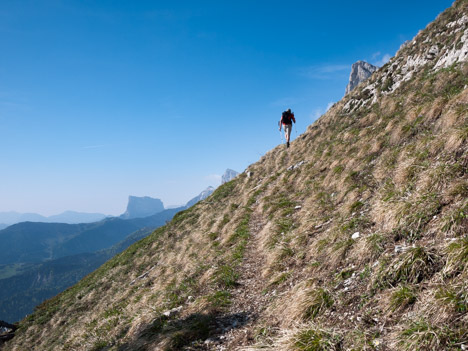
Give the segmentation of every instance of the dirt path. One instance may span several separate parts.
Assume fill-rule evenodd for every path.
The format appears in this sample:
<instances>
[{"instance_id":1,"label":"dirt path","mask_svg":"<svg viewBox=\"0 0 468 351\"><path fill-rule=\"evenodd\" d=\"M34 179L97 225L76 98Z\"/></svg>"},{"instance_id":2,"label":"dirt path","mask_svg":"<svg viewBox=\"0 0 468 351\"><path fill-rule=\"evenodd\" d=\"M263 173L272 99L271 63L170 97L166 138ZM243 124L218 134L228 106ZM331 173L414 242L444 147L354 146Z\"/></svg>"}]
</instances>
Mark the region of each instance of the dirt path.
<instances>
[{"instance_id":1,"label":"dirt path","mask_svg":"<svg viewBox=\"0 0 468 351\"><path fill-rule=\"evenodd\" d=\"M264 256L262 252L259 248L259 239L258 235L265 224L262 217L260 208L254 208L249 225L250 233L250 239L247 245L243 261L240 270L241 277L238 281L239 285L232 293L232 303L228 313L233 316L238 316L240 320L234 320L233 324L237 323L242 326L233 325L232 329L226 333L221 343L216 346L216 350L236 350L241 346L245 346L253 342L251 328L267 304L268 297L262 293L267 283L262 279L261 268L263 265Z\"/></svg>"}]
</instances>

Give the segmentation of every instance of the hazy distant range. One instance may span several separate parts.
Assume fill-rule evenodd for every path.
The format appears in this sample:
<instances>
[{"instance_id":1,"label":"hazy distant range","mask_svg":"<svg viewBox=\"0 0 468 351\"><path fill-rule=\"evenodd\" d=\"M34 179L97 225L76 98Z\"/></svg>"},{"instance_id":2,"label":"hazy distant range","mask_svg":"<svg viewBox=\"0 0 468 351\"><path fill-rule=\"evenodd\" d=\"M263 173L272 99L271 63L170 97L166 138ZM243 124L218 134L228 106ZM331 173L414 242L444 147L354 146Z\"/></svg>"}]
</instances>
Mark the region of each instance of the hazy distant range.
<instances>
[{"instance_id":1,"label":"hazy distant range","mask_svg":"<svg viewBox=\"0 0 468 351\"><path fill-rule=\"evenodd\" d=\"M34 222L57 223L75 224L82 223L89 223L99 221L109 216L98 213L86 213L71 211L66 211L60 214L46 217L39 214L33 213L20 213L13 211L7 212L0 212L0 229L4 228L10 225L22 222Z\"/></svg>"}]
</instances>

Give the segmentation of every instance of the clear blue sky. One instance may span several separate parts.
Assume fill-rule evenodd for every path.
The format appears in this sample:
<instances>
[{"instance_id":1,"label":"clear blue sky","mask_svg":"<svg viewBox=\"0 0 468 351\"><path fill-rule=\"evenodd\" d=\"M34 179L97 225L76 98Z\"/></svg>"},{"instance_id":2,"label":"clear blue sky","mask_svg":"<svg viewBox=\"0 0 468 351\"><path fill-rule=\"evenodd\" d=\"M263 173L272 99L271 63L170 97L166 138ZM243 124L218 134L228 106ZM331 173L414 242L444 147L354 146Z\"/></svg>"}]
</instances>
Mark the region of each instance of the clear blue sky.
<instances>
[{"instance_id":1,"label":"clear blue sky","mask_svg":"<svg viewBox=\"0 0 468 351\"><path fill-rule=\"evenodd\" d=\"M352 63L360 59L379 65L396 52L402 42L412 38L442 11L451 5L452 0L336 1L245 1L129 1L1 0L0 8L0 211L35 212L48 215L70 210L118 215L125 210L128 195L159 197L168 205L184 203L208 186L219 184L219 177L227 167L241 171L281 141L276 125L282 110L291 107L297 118L297 132L301 133L334 102L342 98Z\"/></svg>"}]
</instances>

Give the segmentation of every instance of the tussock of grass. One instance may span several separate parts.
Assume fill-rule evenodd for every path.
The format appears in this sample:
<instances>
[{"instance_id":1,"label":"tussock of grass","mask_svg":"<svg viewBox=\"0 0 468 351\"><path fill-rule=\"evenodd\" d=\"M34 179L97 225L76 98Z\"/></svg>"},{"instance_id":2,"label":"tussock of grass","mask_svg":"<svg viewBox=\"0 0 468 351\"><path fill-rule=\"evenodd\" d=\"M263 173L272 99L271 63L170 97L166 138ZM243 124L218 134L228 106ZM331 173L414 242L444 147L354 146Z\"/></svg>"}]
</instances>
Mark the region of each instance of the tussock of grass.
<instances>
[{"instance_id":1,"label":"tussock of grass","mask_svg":"<svg viewBox=\"0 0 468 351\"><path fill-rule=\"evenodd\" d=\"M292 350L297 351L335 351L342 350L341 344L342 336L331 331L323 329L317 328L312 328L308 329L304 329L300 331L293 337L293 341Z\"/></svg>"},{"instance_id":2,"label":"tussock of grass","mask_svg":"<svg viewBox=\"0 0 468 351\"><path fill-rule=\"evenodd\" d=\"M210 302L211 306L215 308L228 307L231 303L231 293L227 291L223 290L220 290L208 296L207 297L208 302Z\"/></svg>"},{"instance_id":3,"label":"tussock of grass","mask_svg":"<svg viewBox=\"0 0 468 351\"><path fill-rule=\"evenodd\" d=\"M392 287L399 283L410 284L417 284L431 277L434 273L440 269L440 257L434 251L421 247L412 247L405 253L395 259L392 263L385 267L377 279L377 285L381 287Z\"/></svg>"},{"instance_id":4,"label":"tussock of grass","mask_svg":"<svg viewBox=\"0 0 468 351\"><path fill-rule=\"evenodd\" d=\"M235 269L230 265L223 265L219 267L218 267L214 274L214 279L217 284L222 287L227 288L232 288L236 286L237 285L237 281L239 277L239 273L235 271Z\"/></svg>"},{"instance_id":5,"label":"tussock of grass","mask_svg":"<svg viewBox=\"0 0 468 351\"><path fill-rule=\"evenodd\" d=\"M442 228L443 231L450 235L457 235L455 236L467 234L468 222L468 202L464 205L456 208L452 210L449 214L444 217L444 224Z\"/></svg>"},{"instance_id":6,"label":"tussock of grass","mask_svg":"<svg viewBox=\"0 0 468 351\"><path fill-rule=\"evenodd\" d=\"M374 259L378 257L384 251L384 247L386 240L386 239L382 234L378 233L373 233L366 238L366 246L370 254L371 259Z\"/></svg>"},{"instance_id":7,"label":"tussock of grass","mask_svg":"<svg viewBox=\"0 0 468 351\"><path fill-rule=\"evenodd\" d=\"M421 319L410 323L400 334L399 343L403 348L405 350L411 351L416 350L426 351L453 350L460 350L460 342L465 341L468 334L466 328L462 329L454 329L449 326L436 326L425 320Z\"/></svg>"},{"instance_id":8,"label":"tussock of grass","mask_svg":"<svg viewBox=\"0 0 468 351\"><path fill-rule=\"evenodd\" d=\"M408 286L401 286L391 294L391 301L390 308L394 311L399 309L403 309L410 305L415 304L417 297L414 289Z\"/></svg>"},{"instance_id":9,"label":"tussock of grass","mask_svg":"<svg viewBox=\"0 0 468 351\"><path fill-rule=\"evenodd\" d=\"M468 271L468 235L455 241L448 245L446 250L448 258L447 263L444 269L444 273L447 275L460 274Z\"/></svg>"},{"instance_id":10,"label":"tussock of grass","mask_svg":"<svg viewBox=\"0 0 468 351\"><path fill-rule=\"evenodd\" d=\"M436 292L435 297L437 300L448 306L456 312L459 313L464 313L468 312L468 292L466 282L464 282L460 285L442 287Z\"/></svg>"},{"instance_id":11,"label":"tussock of grass","mask_svg":"<svg viewBox=\"0 0 468 351\"><path fill-rule=\"evenodd\" d=\"M316 288L307 293L305 298L302 304L304 312L303 313L303 320L311 320L318 316L319 314L332 307L334 303L334 299L330 291L326 289L322 288Z\"/></svg>"}]
</instances>

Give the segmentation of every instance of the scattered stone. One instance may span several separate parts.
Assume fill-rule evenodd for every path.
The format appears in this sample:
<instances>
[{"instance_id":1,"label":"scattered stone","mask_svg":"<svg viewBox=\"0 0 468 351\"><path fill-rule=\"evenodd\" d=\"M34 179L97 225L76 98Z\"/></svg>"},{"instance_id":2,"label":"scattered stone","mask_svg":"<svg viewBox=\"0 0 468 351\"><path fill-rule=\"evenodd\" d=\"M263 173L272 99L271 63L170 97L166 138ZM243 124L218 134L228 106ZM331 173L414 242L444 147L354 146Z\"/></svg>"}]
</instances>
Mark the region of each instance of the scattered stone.
<instances>
[{"instance_id":1,"label":"scattered stone","mask_svg":"<svg viewBox=\"0 0 468 351\"><path fill-rule=\"evenodd\" d=\"M174 308L163 313L164 316L170 318L176 315L181 311L182 307L183 306L179 306L179 307Z\"/></svg>"},{"instance_id":2,"label":"scattered stone","mask_svg":"<svg viewBox=\"0 0 468 351\"><path fill-rule=\"evenodd\" d=\"M307 162L303 160L303 161L298 162L298 163L287 168L288 171L291 171L295 169L300 167L306 163Z\"/></svg>"},{"instance_id":3,"label":"scattered stone","mask_svg":"<svg viewBox=\"0 0 468 351\"><path fill-rule=\"evenodd\" d=\"M360 232L354 232L356 233L352 234L351 238L354 239L354 240L359 238L360 236Z\"/></svg>"},{"instance_id":4,"label":"scattered stone","mask_svg":"<svg viewBox=\"0 0 468 351\"><path fill-rule=\"evenodd\" d=\"M395 253L399 253L408 251L411 247L414 247L412 246L406 246L400 245L396 245L394 251Z\"/></svg>"},{"instance_id":5,"label":"scattered stone","mask_svg":"<svg viewBox=\"0 0 468 351\"><path fill-rule=\"evenodd\" d=\"M146 272L144 273L137 278L138 279L142 279L148 276L149 274L149 272Z\"/></svg>"},{"instance_id":6,"label":"scattered stone","mask_svg":"<svg viewBox=\"0 0 468 351\"><path fill-rule=\"evenodd\" d=\"M299 206L295 206L295 210L298 210L302 208L302 206L298 205Z\"/></svg>"},{"instance_id":7,"label":"scattered stone","mask_svg":"<svg viewBox=\"0 0 468 351\"><path fill-rule=\"evenodd\" d=\"M151 271L156 267L154 266L146 272L142 274L135 279L130 282L130 285L134 285L135 284L137 280L141 280L147 277Z\"/></svg>"},{"instance_id":8,"label":"scattered stone","mask_svg":"<svg viewBox=\"0 0 468 351\"><path fill-rule=\"evenodd\" d=\"M221 341L217 338L209 338L205 340L204 343L205 345L216 344L217 344Z\"/></svg>"},{"instance_id":9,"label":"scattered stone","mask_svg":"<svg viewBox=\"0 0 468 351\"><path fill-rule=\"evenodd\" d=\"M321 224L315 226L314 229L318 229L321 228L321 227L326 225L332 222L332 219L330 219L330 220Z\"/></svg>"},{"instance_id":10,"label":"scattered stone","mask_svg":"<svg viewBox=\"0 0 468 351\"><path fill-rule=\"evenodd\" d=\"M251 178L252 177L254 173L252 171L248 171L246 174L248 178Z\"/></svg>"}]
</instances>

